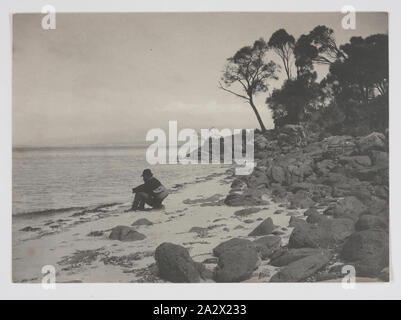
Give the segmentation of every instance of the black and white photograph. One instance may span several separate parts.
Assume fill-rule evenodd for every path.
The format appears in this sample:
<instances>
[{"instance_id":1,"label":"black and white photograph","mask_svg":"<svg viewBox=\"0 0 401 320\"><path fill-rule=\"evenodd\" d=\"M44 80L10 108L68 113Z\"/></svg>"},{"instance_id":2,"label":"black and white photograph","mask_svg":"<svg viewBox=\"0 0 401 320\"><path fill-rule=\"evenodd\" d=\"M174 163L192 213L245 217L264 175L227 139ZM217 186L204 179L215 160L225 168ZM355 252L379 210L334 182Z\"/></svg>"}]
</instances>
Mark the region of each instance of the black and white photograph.
<instances>
[{"instance_id":1,"label":"black and white photograph","mask_svg":"<svg viewBox=\"0 0 401 320\"><path fill-rule=\"evenodd\" d=\"M356 13L357 28L351 33L342 13L104 13L57 14L55 30L42 29L42 14L15 14L13 21L13 282L37 282L42 280L42 266L53 266L56 282L291 282L342 281L342 268L351 268L357 281L389 281L388 210L388 42L386 13ZM240 164L231 145L247 148L253 143L252 166L245 175L234 168ZM209 152L210 158L187 157L188 153ZM236 140L248 140L244 144L233 143L234 129L240 130ZM240 129L254 129L253 138Z\"/></svg>"},{"instance_id":2,"label":"black and white photograph","mask_svg":"<svg viewBox=\"0 0 401 320\"><path fill-rule=\"evenodd\" d=\"M390 120L390 104L398 102L390 98L390 58L389 23L391 16L387 10L359 10L350 4L331 11L224 10L204 11L155 10L59 10L49 2L34 11L17 10L9 14L10 60L9 164L8 207L1 212L10 218L1 223L11 231L11 255L6 262L11 267L8 279L12 286L37 285L50 292L59 286L73 284L77 288L92 284L156 284L161 288L174 284L192 284L217 287L235 283L244 288L263 285L264 290L280 285L302 284L306 288L324 284L351 294L356 286L390 285L394 282L392 230L397 230L390 208L390 158L394 149L390 149Z\"/></svg>"}]
</instances>

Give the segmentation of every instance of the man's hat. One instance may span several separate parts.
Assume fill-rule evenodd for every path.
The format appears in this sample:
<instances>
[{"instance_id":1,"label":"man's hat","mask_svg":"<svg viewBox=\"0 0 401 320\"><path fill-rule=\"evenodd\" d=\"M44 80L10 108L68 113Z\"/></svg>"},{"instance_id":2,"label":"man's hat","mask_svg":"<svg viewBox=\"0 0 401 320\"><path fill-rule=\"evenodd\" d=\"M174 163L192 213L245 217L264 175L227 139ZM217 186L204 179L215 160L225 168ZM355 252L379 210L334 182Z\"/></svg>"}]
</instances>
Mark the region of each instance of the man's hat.
<instances>
[{"instance_id":1,"label":"man's hat","mask_svg":"<svg viewBox=\"0 0 401 320\"><path fill-rule=\"evenodd\" d=\"M143 171L143 172L141 176L141 177L146 176L153 176L153 174L150 169L146 169L144 170Z\"/></svg>"}]
</instances>

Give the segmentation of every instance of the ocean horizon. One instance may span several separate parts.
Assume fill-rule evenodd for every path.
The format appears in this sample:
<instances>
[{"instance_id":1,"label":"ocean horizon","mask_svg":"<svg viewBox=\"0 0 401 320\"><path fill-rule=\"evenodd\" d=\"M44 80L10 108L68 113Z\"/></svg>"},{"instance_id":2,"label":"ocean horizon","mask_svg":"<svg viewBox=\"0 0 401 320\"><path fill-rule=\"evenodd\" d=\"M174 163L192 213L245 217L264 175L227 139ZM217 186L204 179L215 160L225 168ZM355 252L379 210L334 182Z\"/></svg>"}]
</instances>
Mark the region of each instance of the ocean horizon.
<instances>
[{"instance_id":1,"label":"ocean horizon","mask_svg":"<svg viewBox=\"0 0 401 320\"><path fill-rule=\"evenodd\" d=\"M12 210L13 216L63 212L71 209L118 202L123 203L132 201L132 188L142 183L140 176L144 168L150 168L168 189L177 184L192 180L196 177L206 175L214 170L215 166L170 164L162 165L149 165L146 160L146 151L147 145L90 145L92 146L24 147L13 147L12 163L13 167Z\"/></svg>"}]
</instances>

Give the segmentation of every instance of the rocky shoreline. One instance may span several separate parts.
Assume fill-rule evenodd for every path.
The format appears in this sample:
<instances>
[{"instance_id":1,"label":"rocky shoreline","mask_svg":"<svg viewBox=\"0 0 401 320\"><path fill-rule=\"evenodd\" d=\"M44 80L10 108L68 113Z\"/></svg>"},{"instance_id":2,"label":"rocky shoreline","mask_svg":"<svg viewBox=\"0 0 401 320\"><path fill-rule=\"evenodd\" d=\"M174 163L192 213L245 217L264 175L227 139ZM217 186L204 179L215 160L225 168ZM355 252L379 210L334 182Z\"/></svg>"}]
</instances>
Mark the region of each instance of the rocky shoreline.
<instances>
[{"instance_id":1,"label":"rocky shoreline","mask_svg":"<svg viewBox=\"0 0 401 320\"><path fill-rule=\"evenodd\" d=\"M293 228L286 245L282 244L281 232L276 229L271 218L264 219L248 236L226 240L213 249L217 265L212 273L205 273L203 268L193 261L182 247L175 247L171 244L163 244L157 250L156 261L160 270L168 266L172 273L164 271L162 276L167 280L177 282L196 282L208 276L217 282L232 282L249 281L262 262L278 268L269 281L274 282L322 281L339 280L345 275L342 271L344 265L354 267L357 281L389 281L389 238L388 139L383 133L374 132L364 137L332 136L321 139L308 134L301 125L287 125L281 129L255 135L255 154L257 165L252 175L235 178L231 185L231 190L223 202L228 206L249 206L249 208L237 211L235 215L251 214L259 210L257 206L267 206L270 198L284 208L274 214L283 214L290 209L303 210L301 217L291 216L288 227Z\"/></svg>"},{"instance_id":2,"label":"rocky shoreline","mask_svg":"<svg viewBox=\"0 0 401 320\"><path fill-rule=\"evenodd\" d=\"M332 136L321 139L307 132L300 125L288 125L283 128L255 134L255 155L257 166L250 176L236 176L231 168L184 185L173 186L173 192L166 203L166 208L139 213L125 212L129 204L114 204L82 210L43 224L33 223L17 231L30 236L14 241L15 258L13 263L20 268L13 280L19 282L40 282L40 276L27 275L25 267L29 263L38 268L31 273L38 275L39 265L54 263L58 270L58 281L63 282L256 282L300 282L341 281L343 265L355 267L357 281L389 281L388 139L384 134L375 132L363 137ZM27 255L34 248L35 254ZM43 230L52 226L51 230Z\"/></svg>"}]
</instances>

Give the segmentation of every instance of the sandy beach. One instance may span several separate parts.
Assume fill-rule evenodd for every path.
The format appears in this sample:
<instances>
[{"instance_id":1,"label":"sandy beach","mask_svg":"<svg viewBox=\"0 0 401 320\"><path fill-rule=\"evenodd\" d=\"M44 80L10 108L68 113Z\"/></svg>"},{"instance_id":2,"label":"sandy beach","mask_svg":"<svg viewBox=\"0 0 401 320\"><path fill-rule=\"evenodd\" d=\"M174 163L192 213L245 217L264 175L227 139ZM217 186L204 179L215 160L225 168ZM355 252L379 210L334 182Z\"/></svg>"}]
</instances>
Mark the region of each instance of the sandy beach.
<instances>
[{"instance_id":1,"label":"sandy beach","mask_svg":"<svg viewBox=\"0 0 401 320\"><path fill-rule=\"evenodd\" d=\"M237 216L233 213L247 207L231 207L224 205L223 201L230 188L231 181L225 169L219 169L216 173L179 186L166 200L164 209L139 212L125 212L130 206L131 202L105 205L88 209L84 212L78 210L46 216L14 219L13 230L13 282L40 282L42 278L41 270L44 265L53 265L56 269L56 282L160 282L154 271L154 249L163 242L169 242L183 246L188 249L191 256L198 263L213 257L212 249L222 242L235 237L253 240L256 238L246 236L263 220L270 216L280 232L283 246L287 242L292 229L287 227L291 215L303 215L298 210L290 210L285 214L273 214L279 209L279 205L272 202L268 205L260 207L260 211L249 215ZM109 239L110 229L119 225L130 226L136 221L145 218L153 225L141 225L134 227L147 237L143 240L128 242ZM275 269L263 261L254 273L253 280L268 281ZM206 265L212 272L217 262L211 259Z\"/></svg>"},{"instance_id":2,"label":"sandy beach","mask_svg":"<svg viewBox=\"0 0 401 320\"><path fill-rule=\"evenodd\" d=\"M42 282L42 267L52 265L56 273L56 282L236 282L300 282L339 281L343 276L343 266L349 265L357 270L357 281L388 281L387 234L388 199L385 179L388 168L387 152L382 151L372 152L373 165L368 155L357 155L363 148L384 147L385 137L378 133L353 139L350 150L356 155L346 155L333 159L326 159L325 150L343 140L350 141L348 136L334 136L299 147L293 150L281 145L284 135L289 138L294 136L298 142L299 126L284 128L290 132L281 134L279 139L257 134L255 143L257 154L256 167L249 176L236 176L234 167L221 165L212 166L201 176L192 175L184 182L168 185L170 193L162 208L135 212L129 211L132 201L105 203L87 207L76 207L17 215L13 218L13 282ZM376 160L377 152L383 157L383 161ZM268 160L269 155L275 155L275 160ZM375 188L370 182L376 178ZM360 180L351 173L356 171Z\"/></svg>"},{"instance_id":3,"label":"sandy beach","mask_svg":"<svg viewBox=\"0 0 401 320\"><path fill-rule=\"evenodd\" d=\"M6 140L3 211L5 257L3 289L7 296L57 299L70 298L191 299L235 298L254 299L312 299L368 297L388 298L387 283L395 291L397 262L394 256L396 240L390 208L390 175L395 180L390 169L390 67L389 9L357 11L353 6L344 6L339 10L263 11L259 9L219 10L175 10L163 5L162 10L83 10L64 11L50 4L34 10L9 10L7 39L9 46L7 92L12 95L6 102ZM158 302L152 316L172 315L178 305ZM198 284L181 290L178 284ZM375 283L358 287L360 282Z\"/></svg>"}]
</instances>

